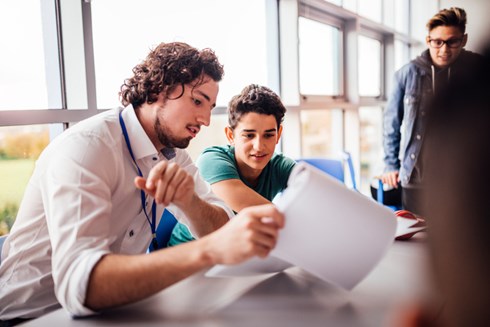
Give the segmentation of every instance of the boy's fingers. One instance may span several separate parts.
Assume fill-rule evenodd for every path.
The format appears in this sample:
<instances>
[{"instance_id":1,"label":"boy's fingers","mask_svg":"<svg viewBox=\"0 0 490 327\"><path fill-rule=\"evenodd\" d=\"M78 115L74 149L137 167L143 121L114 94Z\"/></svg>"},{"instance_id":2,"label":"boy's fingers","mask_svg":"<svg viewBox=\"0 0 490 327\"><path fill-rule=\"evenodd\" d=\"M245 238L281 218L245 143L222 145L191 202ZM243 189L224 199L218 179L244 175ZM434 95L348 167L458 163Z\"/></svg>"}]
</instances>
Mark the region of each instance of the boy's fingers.
<instances>
[{"instance_id":1,"label":"boy's fingers","mask_svg":"<svg viewBox=\"0 0 490 327\"><path fill-rule=\"evenodd\" d=\"M247 208L241 211L250 215L252 218L260 220L264 223L268 223L275 224L281 229L284 225L284 216L274 205L270 204L266 204L264 205L260 205Z\"/></svg>"}]
</instances>

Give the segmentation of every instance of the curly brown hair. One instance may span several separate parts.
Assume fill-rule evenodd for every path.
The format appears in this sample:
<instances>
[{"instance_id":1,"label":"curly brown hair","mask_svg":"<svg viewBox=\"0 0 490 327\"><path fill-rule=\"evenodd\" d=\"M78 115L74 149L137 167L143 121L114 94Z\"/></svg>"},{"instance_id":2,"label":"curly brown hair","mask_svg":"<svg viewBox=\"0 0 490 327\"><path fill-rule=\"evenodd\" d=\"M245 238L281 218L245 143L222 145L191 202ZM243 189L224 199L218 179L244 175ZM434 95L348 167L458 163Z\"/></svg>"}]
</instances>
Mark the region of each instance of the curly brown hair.
<instances>
[{"instance_id":1,"label":"curly brown hair","mask_svg":"<svg viewBox=\"0 0 490 327\"><path fill-rule=\"evenodd\" d=\"M228 122L231 129L235 129L242 116L250 112L254 112L259 114L272 115L275 117L278 129L283 120L286 110L279 96L269 88L255 84L250 84L243 89L240 94L236 95L230 100L227 111L228 113Z\"/></svg>"},{"instance_id":2,"label":"curly brown hair","mask_svg":"<svg viewBox=\"0 0 490 327\"><path fill-rule=\"evenodd\" d=\"M132 104L135 109L146 103L150 104L156 102L159 94L163 91L167 95L180 85L183 91L183 86L197 80L196 86L203 82L205 76L208 76L217 82L221 81L224 74L223 66L218 60L213 50L207 48L199 50L185 43L179 42L174 42L170 43L162 43L152 49L145 60L133 68L133 76L125 80L120 89L120 100L123 106Z\"/></svg>"}]
</instances>

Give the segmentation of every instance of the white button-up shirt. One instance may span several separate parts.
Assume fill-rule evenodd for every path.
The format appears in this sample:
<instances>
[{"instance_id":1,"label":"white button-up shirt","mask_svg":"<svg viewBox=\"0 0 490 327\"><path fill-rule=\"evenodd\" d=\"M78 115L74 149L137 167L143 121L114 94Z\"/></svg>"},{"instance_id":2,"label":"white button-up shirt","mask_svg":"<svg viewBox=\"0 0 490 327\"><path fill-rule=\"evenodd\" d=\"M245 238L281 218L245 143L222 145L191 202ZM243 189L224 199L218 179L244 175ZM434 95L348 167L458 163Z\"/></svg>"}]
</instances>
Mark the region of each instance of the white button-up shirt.
<instances>
[{"instance_id":1,"label":"white button-up shirt","mask_svg":"<svg viewBox=\"0 0 490 327\"><path fill-rule=\"evenodd\" d=\"M28 184L13 228L3 247L0 269L0 321L20 317L37 317L62 305L73 315L88 315L94 313L84 305L90 273L101 257L109 253L132 254L142 254L146 252L152 237L150 226L142 208L140 190L133 185L137 170L127 148L119 121L119 114L121 110L136 161L144 176L148 176L149 170L162 160L167 160L153 145L138 120L131 105L124 109L120 108L104 112L83 121L70 128L52 141L38 159L34 172ZM194 178L196 193L207 202L223 207L230 217L234 214L222 201L213 194L209 185L202 180L196 167L186 151L176 148L176 156L169 161L175 162ZM187 219L180 209L171 205L167 209L173 213L179 221L186 223ZM164 209L157 205L157 224ZM152 198L148 198L147 211L151 216Z\"/></svg>"}]
</instances>

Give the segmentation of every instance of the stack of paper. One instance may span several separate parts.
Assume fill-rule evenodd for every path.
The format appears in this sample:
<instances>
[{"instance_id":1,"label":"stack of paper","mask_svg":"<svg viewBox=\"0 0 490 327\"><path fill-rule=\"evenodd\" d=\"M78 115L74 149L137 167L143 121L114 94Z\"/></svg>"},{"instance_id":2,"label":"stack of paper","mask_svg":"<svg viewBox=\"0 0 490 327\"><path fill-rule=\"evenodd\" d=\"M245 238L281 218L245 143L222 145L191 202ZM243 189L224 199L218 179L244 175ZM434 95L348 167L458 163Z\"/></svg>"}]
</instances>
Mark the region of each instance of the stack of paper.
<instances>
[{"instance_id":1,"label":"stack of paper","mask_svg":"<svg viewBox=\"0 0 490 327\"><path fill-rule=\"evenodd\" d=\"M273 201L285 215L286 219L285 229L281 230L277 245L268 258L250 260L237 266L218 266L211 269L207 276L246 275L260 270L268 272L281 271L293 265L303 269L326 281L350 290L365 277L383 257L394 240L397 223L393 211L354 190L349 189L342 183L316 168L305 163L298 163L294 169L288 181L288 186L281 196Z\"/></svg>"}]
</instances>

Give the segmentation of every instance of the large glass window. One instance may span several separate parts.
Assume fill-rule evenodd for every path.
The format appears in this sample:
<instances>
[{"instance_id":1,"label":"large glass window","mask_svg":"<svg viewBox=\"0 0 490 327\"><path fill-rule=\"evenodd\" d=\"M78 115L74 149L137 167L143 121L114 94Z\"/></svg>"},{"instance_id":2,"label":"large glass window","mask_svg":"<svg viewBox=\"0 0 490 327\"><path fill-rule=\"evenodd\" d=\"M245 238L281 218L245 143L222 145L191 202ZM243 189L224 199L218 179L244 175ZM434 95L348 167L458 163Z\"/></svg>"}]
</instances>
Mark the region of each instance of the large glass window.
<instances>
[{"instance_id":1,"label":"large glass window","mask_svg":"<svg viewBox=\"0 0 490 327\"><path fill-rule=\"evenodd\" d=\"M396 17L395 22L395 27L397 31L404 33L408 33L409 31L409 14L408 16L409 8L409 4L408 0L395 0L394 3L394 17Z\"/></svg>"},{"instance_id":2,"label":"large glass window","mask_svg":"<svg viewBox=\"0 0 490 327\"><path fill-rule=\"evenodd\" d=\"M343 111L340 109L310 109L312 110L303 109L300 114L301 124L301 132L302 154L303 157L321 156L328 157L338 157L343 148Z\"/></svg>"},{"instance_id":3,"label":"large glass window","mask_svg":"<svg viewBox=\"0 0 490 327\"><path fill-rule=\"evenodd\" d=\"M340 94L340 74L341 66L339 60L340 44L340 32L338 28L309 19L300 16L299 21L299 58L300 80L300 93L314 95L336 95Z\"/></svg>"},{"instance_id":4,"label":"large glass window","mask_svg":"<svg viewBox=\"0 0 490 327\"><path fill-rule=\"evenodd\" d=\"M233 95L239 93L246 84L255 83L275 88L274 83L278 83L277 74L272 78L271 72L276 73L278 65L277 38L273 36L277 23L276 17L269 21L267 0L243 0L239 1L219 0L210 1L192 0L166 1L156 0L105 0L92 2L92 14L97 98L97 106L101 109L119 105L118 94L121 85L125 79L131 76L131 69L145 57L150 49L162 42L182 41L198 48L212 48L216 53L225 69L225 76L220 86L220 93L218 97L218 105L225 105Z\"/></svg>"},{"instance_id":5,"label":"large glass window","mask_svg":"<svg viewBox=\"0 0 490 327\"><path fill-rule=\"evenodd\" d=\"M344 8L353 12L357 12L357 0L343 0L342 3L342 5Z\"/></svg>"},{"instance_id":6,"label":"large glass window","mask_svg":"<svg viewBox=\"0 0 490 327\"><path fill-rule=\"evenodd\" d=\"M395 18L397 18L394 14L395 6L394 1L384 1L383 6L383 23L393 29L395 28Z\"/></svg>"},{"instance_id":7,"label":"large glass window","mask_svg":"<svg viewBox=\"0 0 490 327\"><path fill-rule=\"evenodd\" d=\"M0 110L35 109L48 109L48 95L46 81L45 63L41 9L41 0L24 0L22 1L0 1L0 44L2 44L0 66Z\"/></svg>"},{"instance_id":8,"label":"large glass window","mask_svg":"<svg viewBox=\"0 0 490 327\"><path fill-rule=\"evenodd\" d=\"M359 9L359 14L365 17L377 22L381 22L382 14L382 0L362 0L358 2Z\"/></svg>"},{"instance_id":9,"label":"large glass window","mask_svg":"<svg viewBox=\"0 0 490 327\"><path fill-rule=\"evenodd\" d=\"M394 52L395 50L395 70L397 70L400 68L409 61L409 49L407 44L401 41L397 40L396 39L394 44L395 46Z\"/></svg>"},{"instance_id":10,"label":"large glass window","mask_svg":"<svg viewBox=\"0 0 490 327\"><path fill-rule=\"evenodd\" d=\"M20 202L23 196L25 188L34 168L35 161L49 142L49 125L30 125L28 126L0 127L0 179L2 183L0 190L0 235L8 233L16 217Z\"/></svg>"},{"instance_id":11,"label":"large glass window","mask_svg":"<svg viewBox=\"0 0 490 327\"><path fill-rule=\"evenodd\" d=\"M381 107L359 107L360 129L360 179L360 191L365 194L370 194L370 189L369 187L374 177L380 175L383 170L383 165L382 128L383 128L382 123L383 120Z\"/></svg>"},{"instance_id":12,"label":"large glass window","mask_svg":"<svg viewBox=\"0 0 490 327\"><path fill-rule=\"evenodd\" d=\"M360 34L358 41L359 54L358 58L359 80L359 94L362 96L378 97L381 93L381 42L378 40Z\"/></svg>"},{"instance_id":13,"label":"large glass window","mask_svg":"<svg viewBox=\"0 0 490 327\"><path fill-rule=\"evenodd\" d=\"M228 144L225 134L224 130L227 125L228 127L228 118L227 114L216 114L212 115L210 125L207 127L202 127L200 132L198 136L192 140L188 148L187 149L190 155L193 160L197 160L202 151L207 147L215 145L224 145Z\"/></svg>"}]
</instances>

